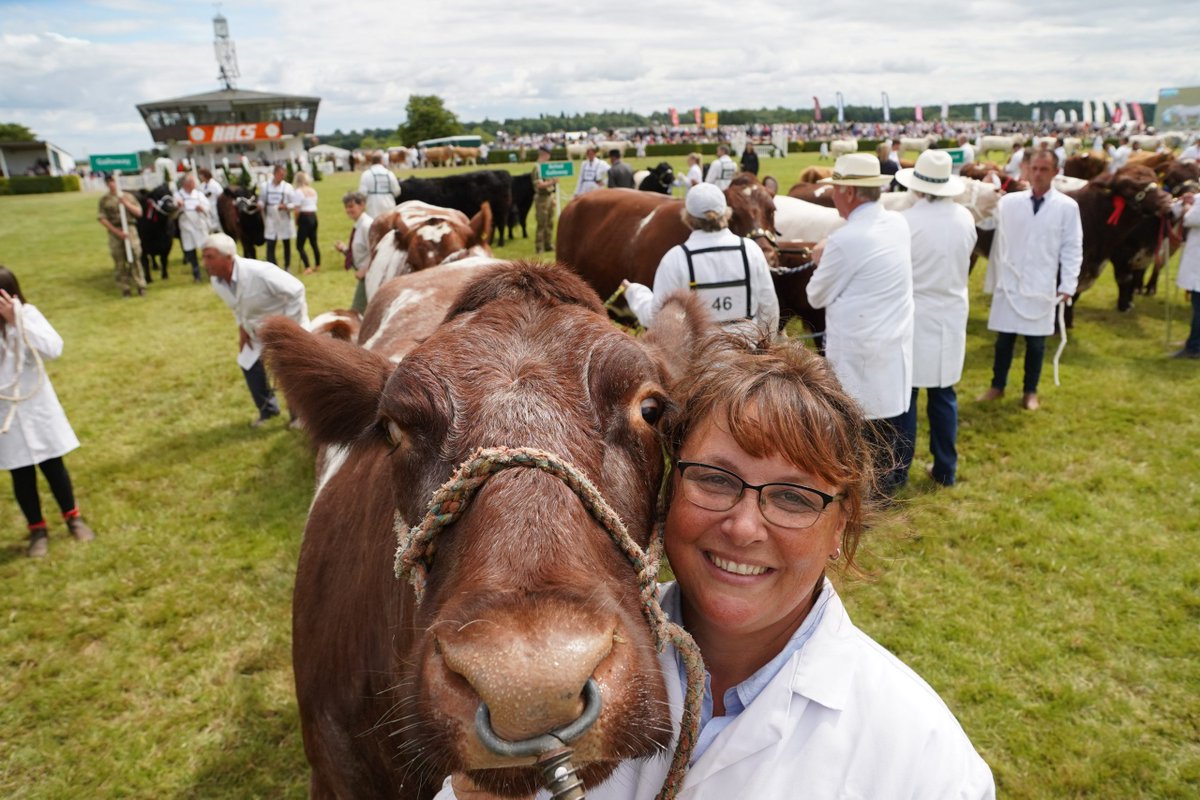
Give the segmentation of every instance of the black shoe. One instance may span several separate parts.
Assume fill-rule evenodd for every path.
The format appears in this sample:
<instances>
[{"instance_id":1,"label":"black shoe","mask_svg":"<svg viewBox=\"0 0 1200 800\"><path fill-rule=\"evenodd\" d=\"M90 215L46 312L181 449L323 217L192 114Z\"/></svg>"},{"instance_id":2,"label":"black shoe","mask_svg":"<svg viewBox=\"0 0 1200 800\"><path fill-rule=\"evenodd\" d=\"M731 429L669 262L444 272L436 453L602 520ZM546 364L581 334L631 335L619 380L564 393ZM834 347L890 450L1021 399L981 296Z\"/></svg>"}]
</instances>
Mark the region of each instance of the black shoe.
<instances>
[{"instance_id":1,"label":"black shoe","mask_svg":"<svg viewBox=\"0 0 1200 800\"><path fill-rule=\"evenodd\" d=\"M1178 351L1172 354L1171 358L1180 359L1200 359L1200 352L1189 350L1185 348Z\"/></svg>"}]
</instances>

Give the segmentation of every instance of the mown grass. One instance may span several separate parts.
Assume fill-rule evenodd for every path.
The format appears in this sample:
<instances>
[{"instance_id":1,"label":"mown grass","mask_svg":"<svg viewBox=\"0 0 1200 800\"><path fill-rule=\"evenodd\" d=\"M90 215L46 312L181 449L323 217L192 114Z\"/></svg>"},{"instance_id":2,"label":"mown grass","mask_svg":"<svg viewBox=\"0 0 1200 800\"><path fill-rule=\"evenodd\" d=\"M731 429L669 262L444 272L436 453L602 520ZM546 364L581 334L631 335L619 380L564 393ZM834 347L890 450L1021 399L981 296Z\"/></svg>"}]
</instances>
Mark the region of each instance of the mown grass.
<instances>
[{"instance_id":1,"label":"mown grass","mask_svg":"<svg viewBox=\"0 0 1200 800\"><path fill-rule=\"evenodd\" d=\"M206 286L193 286L174 253L172 279L152 284L147 299L122 300L114 287L93 194L0 198L0 257L67 340L66 353L48 369L84 447L67 457L83 509L100 536L90 545L75 544L52 522L51 556L37 563L24 558L23 521L13 500L0 505L0 579L3 583L0 690L0 795L8 797L299 797L307 781L290 670L290 588L313 478L309 444L279 421L258 432L246 427L254 413L234 360L237 336L228 311ZM871 532L864 548L875 579L843 587L856 622L916 669L942 694L995 771L1004 798L1189 797L1200 791L1200 670L1200 476L1194 451L1200 438L1200 368L1164 359L1165 295L1141 299L1133 314L1118 315L1109 276L1082 300L1057 389L1047 364L1041 412L1022 412L1011 399L987 408L970 402L989 383L991 344L979 274L974 275L966 375L959 386L962 411L960 484L936 492L917 466L906 501ZM318 183L326 268L306 278L311 312L348 305L354 286L329 244L349 231L339 198L357 179L343 173ZM786 187L811 156L762 163ZM532 239L518 239L498 252L506 257L532 257ZM1174 295L1174 339L1183 338L1186 306Z\"/></svg>"}]
</instances>

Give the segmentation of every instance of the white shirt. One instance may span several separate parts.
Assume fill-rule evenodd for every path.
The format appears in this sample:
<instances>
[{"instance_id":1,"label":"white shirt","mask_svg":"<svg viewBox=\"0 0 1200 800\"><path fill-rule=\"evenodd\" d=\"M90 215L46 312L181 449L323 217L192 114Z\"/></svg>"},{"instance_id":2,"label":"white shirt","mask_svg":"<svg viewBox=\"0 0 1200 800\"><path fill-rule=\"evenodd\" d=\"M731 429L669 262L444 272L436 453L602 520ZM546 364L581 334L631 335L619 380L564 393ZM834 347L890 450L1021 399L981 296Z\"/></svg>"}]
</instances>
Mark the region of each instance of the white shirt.
<instances>
[{"instance_id":1,"label":"white shirt","mask_svg":"<svg viewBox=\"0 0 1200 800\"><path fill-rule=\"evenodd\" d=\"M198 249L210 232L209 199L199 188L194 188L190 193L181 189L176 192L176 200L181 212L178 218L179 231L183 249L187 251Z\"/></svg>"},{"instance_id":2,"label":"white shirt","mask_svg":"<svg viewBox=\"0 0 1200 800\"><path fill-rule=\"evenodd\" d=\"M315 213L318 209L318 193L310 188L308 193L298 189L295 194L298 202L298 211L302 213Z\"/></svg>"},{"instance_id":3,"label":"white shirt","mask_svg":"<svg viewBox=\"0 0 1200 800\"><path fill-rule=\"evenodd\" d=\"M603 187L609 168L608 164L595 158L583 160L580 169L580 176L573 197L579 197Z\"/></svg>"},{"instance_id":4,"label":"white shirt","mask_svg":"<svg viewBox=\"0 0 1200 800\"><path fill-rule=\"evenodd\" d=\"M1109 173L1114 173L1126 164L1132 152L1131 146L1123 144L1119 147L1115 147L1109 146L1108 152L1112 160L1108 168Z\"/></svg>"},{"instance_id":5,"label":"white shirt","mask_svg":"<svg viewBox=\"0 0 1200 800\"><path fill-rule=\"evenodd\" d=\"M351 253L353 266L355 271L360 271L370 266L371 257L369 237L370 228L374 219L364 211L355 222L353 229L353 240L351 244Z\"/></svg>"},{"instance_id":6,"label":"white shirt","mask_svg":"<svg viewBox=\"0 0 1200 800\"><path fill-rule=\"evenodd\" d=\"M935 201L919 199L913 206L902 213L908 223L911 234L914 310L913 347L913 387L951 387L960 380L964 363L969 302L968 281L971 253L978 237L971 212L951 199Z\"/></svg>"},{"instance_id":7,"label":"white shirt","mask_svg":"<svg viewBox=\"0 0 1200 800\"><path fill-rule=\"evenodd\" d=\"M1200 160L1200 143L1193 143L1183 150L1179 157L1180 161L1193 160Z\"/></svg>"},{"instance_id":8,"label":"white shirt","mask_svg":"<svg viewBox=\"0 0 1200 800\"><path fill-rule=\"evenodd\" d=\"M711 164L705 178L705 182L714 184L723 190L728 188L733 178L737 172L737 166L727 154L721 156Z\"/></svg>"},{"instance_id":9,"label":"white shirt","mask_svg":"<svg viewBox=\"0 0 1200 800\"><path fill-rule=\"evenodd\" d=\"M258 328L268 317L278 315L286 316L302 326L307 326L308 320L305 287L299 279L271 263L234 256L234 265L230 281L227 283L214 276L210 281L214 290L232 311L238 324L249 335L250 345L238 352L238 364L244 369L249 369L261 356L262 345L258 335Z\"/></svg>"},{"instance_id":10,"label":"white shirt","mask_svg":"<svg viewBox=\"0 0 1200 800\"><path fill-rule=\"evenodd\" d=\"M25 344L15 324L6 324L4 334L0 341L0 394L26 398L18 403L8 431L0 436L0 469L10 470L34 465L65 454L79 447L79 442L69 423L48 376L39 377L33 350L46 360L58 359L63 350L63 340L36 307L16 300L14 305L16 316L23 326L29 345ZM0 401L0 423L6 418L13 405L12 401ZM18 371L18 360L23 361Z\"/></svg>"},{"instance_id":11,"label":"white shirt","mask_svg":"<svg viewBox=\"0 0 1200 800\"><path fill-rule=\"evenodd\" d=\"M985 290L993 293L988 328L993 331L1040 336L1052 334L1058 293L1075 294L1082 257L1083 237L1079 209L1074 199L1051 188L1038 212L1034 215L1031 190L1007 194L1001 199L997 211L998 224L985 279Z\"/></svg>"},{"instance_id":12,"label":"white shirt","mask_svg":"<svg viewBox=\"0 0 1200 800\"><path fill-rule=\"evenodd\" d=\"M373 164L370 168L363 172L360 178L359 191L366 196L366 213L373 218L396 208L396 196L402 192L397 178L388 168L381 164Z\"/></svg>"},{"instance_id":13,"label":"white shirt","mask_svg":"<svg viewBox=\"0 0 1200 800\"><path fill-rule=\"evenodd\" d=\"M210 230L215 232L221 230L220 226L217 201L224 191L223 186L214 178L210 178L208 181L199 185L200 190L205 194L209 202L209 214Z\"/></svg>"},{"instance_id":14,"label":"white shirt","mask_svg":"<svg viewBox=\"0 0 1200 800\"><path fill-rule=\"evenodd\" d=\"M749 304L749 316L774 331L778 327L779 304L768 266L760 248L753 242L724 229L716 232L693 231L684 244L673 247L665 254L656 271L653 291L641 284L631 283L626 290L627 303L644 327L651 327L655 316L668 295L679 289L690 289L700 294L715 319L723 323L746 318ZM692 251L692 261L697 287L692 286L685 249ZM748 280L749 286L708 287L703 285ZM711 248L732 248L709 252L700 252Z\"/></svg>"},{"instance_id":15,"label":"white shirt","mask_svg":"<svg viewBox=\"0 0 1200 800\"><path fill-rule=\"evenodd\" d=\"M685 195L690 188L703 182L703 174L699 164L693 164L689 166L686 176L684 179Z\"/></svg>"},{"instance_id":16,"label":"white shirt","mask_svg":"<svg viewBox=\"0 0 1200 800\"><path fill-rule=\"evenodd\" d=\"M1200 225L1200 202L1195 202L1184 216L1183 221L1184 226L1193 230L1188 235L1188 239L1180 256L1177 277L1177 286L1187 291L1200 292L1200 233L1196 232Z\"/></svg>"},{"instance_id":17,"label":"white shirt","mask_svg":"<svg viewBox=\"0 0 1200 800\"><path fill-rule=\"evenodd\" d=\"M957 720L932 688L900 660L855 627L829 581L822 590L831 594L810 638L784 665L747 707L721 731L689 769L678 796L680 800L780 799L799 797L874 800L994 800L995 786L991 771L973 747ZM667 756L625 762L600 786L586 788L589 800L653 800L661 788L672 760ZM664 674L674 730L678 732L684 699L673 646L658 657ZM454 796L447 780L437 798L445 800ZM674 752L677 732L668 751Z\"/></svg>"},{"instance_id":18,"label":"white shirt","mask_svg":"<svg viewBox=\"0 0 1200 800\"><path fill-rule=\"evenodd\" d=\"M896 417L908 409L911 397L913 366L913 307L911 237L907 222L900 214L885 210L878 202L862 204L851 213L844 226L830 233L820 264L814 271L806 292L813 308L826 308L825 353L844 389L861 405L868 419Z\"/></svg>"},{"instance_id":19,"label":"white shirt","mask_svg":"<svg viewBox=\"0 0 1200 800\"><path fill-rule=\"evenodd\" d=\"M259 204L264 210L264 235L267 240L293 239L295 235L292 214L297 204L293 187L286 180L279 183L269 181L260 189ZM286 208L280 208L281 203Z\"/></svg>"},{"instance_id":20,"label":"white shirt","mask_svg":"<svg viewBox=\"0 0 1200 800\"><path fill-rule=\"evenodd\" d=\"M1005 172L1014 178L1020 178L1021 166L1023 160L1024 152L1024 148L1016 148L1013 153L1008 163L1005 168Z\"/></svg>"},{"instance_id":21,"label":"white shirt","mask_svg":"<svg viewBox=\"0 0 1200 800\"><path fill-rule=\"evenodd\" d=\"M962 164L957 164L953 165L952 170L954 174L958 174L964 166L974 163L975 159L975 149L968 141L958 146L963 152L963 160Z\"/></svg>"}]
</instances>

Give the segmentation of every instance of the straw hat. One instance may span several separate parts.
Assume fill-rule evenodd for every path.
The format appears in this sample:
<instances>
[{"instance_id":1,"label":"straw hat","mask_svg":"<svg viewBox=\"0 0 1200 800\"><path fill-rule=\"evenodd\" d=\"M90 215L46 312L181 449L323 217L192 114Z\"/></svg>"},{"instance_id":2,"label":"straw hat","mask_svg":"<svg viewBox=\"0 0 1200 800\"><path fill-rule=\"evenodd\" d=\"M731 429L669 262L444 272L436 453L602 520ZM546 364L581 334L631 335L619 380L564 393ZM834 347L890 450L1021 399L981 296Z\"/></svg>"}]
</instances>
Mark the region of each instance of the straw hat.
<instances>
[{"instance_id":1,"label":"straw hat","mask_svg":"<svg viewBox=\"0 0 1200 800\"><path fill-rule=\"evenodd\" d=\"M853 153L839 156L835 163L833 176L822 179L818 183L846 186L881 187L890 183L892 179L892 175L881 175L879 159L875 155L860 153Z\"/></svg>"},{"instance_id":2,"label":"straw hat","mask_svg":"<svg viewBox=\"0 0 1200 800\"><path fill-rule=\"evenodd\" d=\"M965 190L966 186L962 179L952 174L952 161L949 154L941 150L925 150L919 157L914 167L899 170L895 177L897 182L909 189L932 195L952 197L960 194Z\"/></svg>"}]
</instances>

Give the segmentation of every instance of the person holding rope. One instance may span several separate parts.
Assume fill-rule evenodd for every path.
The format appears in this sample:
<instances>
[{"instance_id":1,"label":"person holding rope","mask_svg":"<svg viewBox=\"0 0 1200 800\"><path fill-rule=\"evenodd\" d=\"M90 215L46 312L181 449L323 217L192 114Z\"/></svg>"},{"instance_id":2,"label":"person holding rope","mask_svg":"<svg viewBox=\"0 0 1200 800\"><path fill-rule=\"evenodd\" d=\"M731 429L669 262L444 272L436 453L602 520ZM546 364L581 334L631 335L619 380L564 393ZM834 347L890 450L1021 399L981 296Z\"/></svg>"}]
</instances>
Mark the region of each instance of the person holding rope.
<instances>
[{"instance_id":1,"label":"person holding rope","mask_svg":"<svg viewBox=\"0 0 1200 800\"><path fill-rule=\"evenodd\" d=\"M1076 291L1083 252L1083 235L1079 208L1075 200L1053 188L1059 162L1052 150L1034 150L1027 158L1027 173L1031 189L1002 196L997 209L997 228L985 279L985 291L993 293L987 329L997 332L991 387L976 399L980 402L992 402L1003 397L1018 335L1024 336L1026 342L1022 407L1033 412L1041 406L1037 393L1044 358L1046 337L1054 332L1057 305L1068 302Z\"/></svg>"},{"instance_id":2,"label":"person holding rope","mask_svg":"<svg viewBox=\"0 0 1200 800\"><path fill-rule=\"evenodd\" d=\"M842 387L828 362L794 343L776 341L771 330L749 338L725 331L706 340L695 362L703 366L684 378L676 394L680 410L666 419L664 433L673 458L664 531L665 547L676 581L659 586L660 605L671 620L682 624L698 645L704 670L699 732L682 775L669 775L666 757L623 762L603 784L586 788L590 800L650 800L656 797L716 800L731 798L837 797L990 800L996 796L992 773L938 694L907 666L855 626L827 573L854 574L860 542L871 518L876 474L870 423ZM687 679L684 660L672 645L660 657L677 740ZM462 773L448 778L437 798L489 799Z\"/></svg>"},{"instance_id":3,"label":"person holding rope","mask_svg":"<svg viewBox=\"0 0 1200 800\"><path fill-rule=\"evenodd\" d=\"M69 474L62 457L78 447L79 443L45 371L43 359L56 359L63 351L63 340L37 308L27 303L16 277L8 268L0 266L0 406L4 409L0 435L0 467L10 471L15 496L28 524L29 540L27 555L36 559L48 555L48 528L42 512L37 483L37 469L46 477L70 533L78 541L90 541L96 536L80 515Z\"/></svg>"},{"instance_id":4,"label":"person holding rope","mask_svg":"<svg viewBox=\"0 0 1200 800\"><path fill-rule=\"evenodd\" d=\"M656 270L653 291L640 283L624 282L628 304L642 326L649 327L667 295L678 289L689 289L700 294L716 321L723 322L752 319L772 330L777 329L779 321L779 303L766 259L758 245L727 230L730 216L723 191L709 182L691 188L684 201L683 221L693 231L684 243L674 247L665 254Z\"/></svg>"}]
</instances>

